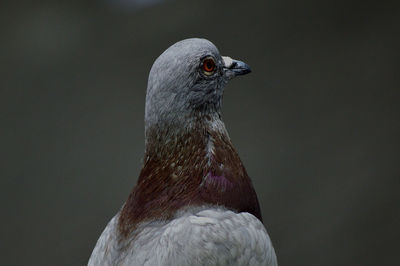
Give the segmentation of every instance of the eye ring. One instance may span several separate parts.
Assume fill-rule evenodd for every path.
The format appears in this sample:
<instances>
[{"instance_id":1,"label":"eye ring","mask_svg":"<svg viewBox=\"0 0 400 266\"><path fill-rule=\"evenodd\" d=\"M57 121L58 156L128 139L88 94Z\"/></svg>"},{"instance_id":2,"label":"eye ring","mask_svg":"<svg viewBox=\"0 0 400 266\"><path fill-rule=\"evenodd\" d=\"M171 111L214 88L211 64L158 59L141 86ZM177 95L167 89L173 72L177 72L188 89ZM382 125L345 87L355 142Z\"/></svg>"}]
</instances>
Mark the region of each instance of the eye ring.
<instances>
[{"instance_id":1,"label":"eye ring","mask_svg":"<svg viewBox=\"0 0 400 266\"><path fill-rule=\"evenodd\" d=\"M211 57L208 57L204 59L201 66L204 74L210 76L208 75L212 75L215 72L216 68L215 60Z\"/></svg>"}]
</instances>

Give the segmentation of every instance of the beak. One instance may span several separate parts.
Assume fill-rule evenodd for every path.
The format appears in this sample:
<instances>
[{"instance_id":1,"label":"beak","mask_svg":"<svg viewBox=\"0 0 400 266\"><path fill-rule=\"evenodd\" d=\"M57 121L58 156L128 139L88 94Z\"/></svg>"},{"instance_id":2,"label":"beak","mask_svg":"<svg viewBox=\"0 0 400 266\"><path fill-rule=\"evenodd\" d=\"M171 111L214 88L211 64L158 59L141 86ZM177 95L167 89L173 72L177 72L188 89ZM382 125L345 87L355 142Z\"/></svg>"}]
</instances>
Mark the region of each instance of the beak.
<instances>
[{"instance_id":1,"label":"beak","mask_svg":"<svg viewBox=\"0 0 400 266\"><path fill-rule=\"evenodd\" d=\"M243 62L238 60L235 60L229 57L225 56L222 57L224 64L224 68L226 71L226 76L227 74L228 78L232 78L239 75L243 75L247 74L251 72L250 66Z\"/></svg>"}]
</instances>

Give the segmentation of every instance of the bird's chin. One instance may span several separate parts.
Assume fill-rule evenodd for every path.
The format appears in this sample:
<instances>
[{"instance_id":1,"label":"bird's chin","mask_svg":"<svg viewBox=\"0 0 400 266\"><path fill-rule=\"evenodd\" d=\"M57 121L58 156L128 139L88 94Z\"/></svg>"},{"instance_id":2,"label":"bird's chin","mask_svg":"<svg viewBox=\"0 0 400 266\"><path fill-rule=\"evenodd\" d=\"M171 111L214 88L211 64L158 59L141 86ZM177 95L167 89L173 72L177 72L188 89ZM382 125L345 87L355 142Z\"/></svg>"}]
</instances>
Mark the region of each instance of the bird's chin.
<instances>
[{"instance_id":1,"label":"bird's chin","mask_svg":"<svg viewBox=\"0 0 400 266\"><path fill-rule=\"evenodd\" d=\"M227 80L230 80L236 77L235 71L234 73L233 71L228 69L228 70L225 71L225 76Z\"/></svg>"}]
</instances>

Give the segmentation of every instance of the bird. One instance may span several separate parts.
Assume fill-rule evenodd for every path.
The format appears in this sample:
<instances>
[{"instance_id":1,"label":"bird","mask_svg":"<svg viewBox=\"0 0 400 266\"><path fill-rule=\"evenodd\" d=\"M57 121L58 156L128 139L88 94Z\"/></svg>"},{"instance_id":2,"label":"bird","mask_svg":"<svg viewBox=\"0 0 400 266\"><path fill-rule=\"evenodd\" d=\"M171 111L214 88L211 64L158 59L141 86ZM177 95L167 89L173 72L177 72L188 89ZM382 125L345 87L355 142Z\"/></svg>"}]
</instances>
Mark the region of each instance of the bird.
<instances>
[{"instance_id":1,"label":"bird","mask_svg":"<svg viewBox=\"0 0 400 266\"><path fill-rule=\"evenodd\" d=\"M221 115L223 93L225 85L236 76L248 74L252 71L247 64L227 56L221 56L218 49L211 41L201 38L191 38L176 42L165 50L155 61L151 68L148 79L145 108L145 150L143 164L136 185L119 211L109 222L96 243L88 262L88 266L97 265L264 265L273 266L277 265L277 259L273 245L263 223L258 199L255 190L243 164L230 139Z\"/></svg>"}]
</instances>

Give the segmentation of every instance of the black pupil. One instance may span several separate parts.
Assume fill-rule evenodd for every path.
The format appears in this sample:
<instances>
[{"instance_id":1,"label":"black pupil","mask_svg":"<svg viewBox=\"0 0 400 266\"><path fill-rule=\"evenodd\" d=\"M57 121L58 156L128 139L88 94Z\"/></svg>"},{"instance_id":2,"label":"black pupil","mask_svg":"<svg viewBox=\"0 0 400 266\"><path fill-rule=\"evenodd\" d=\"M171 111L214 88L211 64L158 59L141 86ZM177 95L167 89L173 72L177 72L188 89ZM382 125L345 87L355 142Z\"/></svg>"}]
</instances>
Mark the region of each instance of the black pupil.
<instances>
[{"instance_id":1,"label":"black pupil","mask_svg":"<svg viewBox=\"0 0 400 266\"><path fill-rule=\"evenodd\" d=\"M206 64L207 70L212 70L213 66L213 64L211 60L207 60Z\"/></svg>"}]
</instances>

